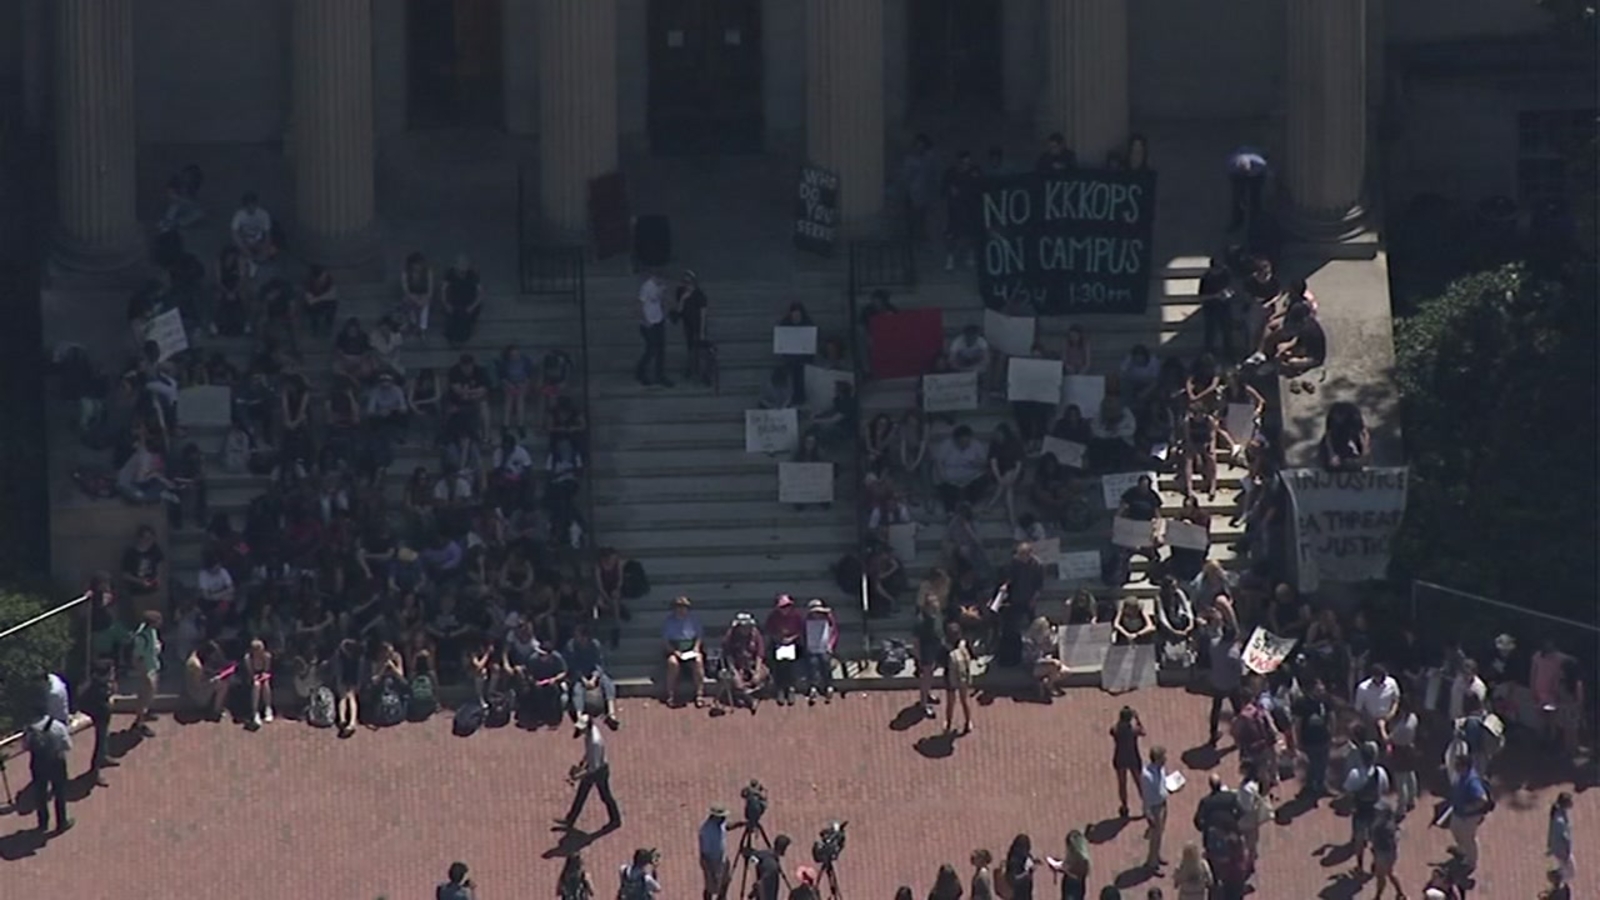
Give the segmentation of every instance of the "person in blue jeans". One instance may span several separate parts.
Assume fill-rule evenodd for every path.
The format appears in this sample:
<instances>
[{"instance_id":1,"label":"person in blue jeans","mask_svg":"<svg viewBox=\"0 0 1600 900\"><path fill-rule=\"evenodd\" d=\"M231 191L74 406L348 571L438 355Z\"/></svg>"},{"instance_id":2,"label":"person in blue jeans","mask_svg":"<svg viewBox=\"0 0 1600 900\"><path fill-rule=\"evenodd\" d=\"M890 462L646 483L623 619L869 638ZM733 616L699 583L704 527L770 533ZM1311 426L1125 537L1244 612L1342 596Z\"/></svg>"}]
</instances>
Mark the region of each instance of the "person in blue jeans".
<instances>
[{"instance_id":1,"label":"person in blue jeans","mask_svg":"<svg viewBox=\"0 0 1600 900\"><path fill-rule=\"evenodd\" d=\"M564 655L569 671L566 705L573 722L586 713L592 715L594 711L589 708L589 700L597 690L604 702L603 718L608 726L615 730L620 723L615 711L616 699L615 684L605 670L603 649L585 622L574 625L573 635L566 645Z\"/></svg>"}]
</instances>

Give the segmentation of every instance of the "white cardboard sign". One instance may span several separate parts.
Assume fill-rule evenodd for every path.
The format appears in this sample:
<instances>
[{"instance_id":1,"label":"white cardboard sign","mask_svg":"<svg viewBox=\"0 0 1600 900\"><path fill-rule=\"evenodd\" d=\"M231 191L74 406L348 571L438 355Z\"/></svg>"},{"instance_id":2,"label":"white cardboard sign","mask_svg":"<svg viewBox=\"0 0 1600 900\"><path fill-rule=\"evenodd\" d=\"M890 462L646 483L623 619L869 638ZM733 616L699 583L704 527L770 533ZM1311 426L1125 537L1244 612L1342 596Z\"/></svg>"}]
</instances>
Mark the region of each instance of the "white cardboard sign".
<instances>
[{"instance_id":1,"label":"white cardboard sign","mask_svg":"<svg viewBox=\"0 0 1600 900\"><path fill-rule=\"evenodd\" d=\"M1156 472L1129 472L1101 476L1104 507L1109 510L1114 510L1120 507L1122 495L1129 489L1136 486L1139 478L1143 476L1150 478L1152 490L1159 490Z\"/></svg>"},{"instance_id":2,"label":"white cardboard sign","mask_svg":"<svg viewBox=\"0 0 1600 900\"><path fill-rule=\"evenodd\" d=\"M779 463L779 502L797 504L832 503L834 494L834 467L832 463L818 462L785 462Z\"/></svg>"},{"instance_id":3,"label":"white cardboard sign","mask_svg":"<svg viewBox=\"0 0 1600 900\"><path fill-rule=\"evenodd\" d=\"M792 408L774 410L745 410L745 445L747 453L766 453L770 454L791 452L798 446L799 436L798 411Z\"/></svg>"},{"instance_id":4,"label":"white cardboard sign","mask_svg":"<svg viewBox=\"0 0 1600 900\"><path fill-rule=\"evenodd\" d=\"M974 371L924 375L921 380L923 409L927 412L948 412L974 410L979 406L978 373Z\"/></svg>"},{"instance_id":5,"label":"white cardboard sign","mask_svg":"<svg viewBox=\"0 0 1600 900\"><path fill-rule=\"evenodd\" d=\"M1164 533L1166 543L1171 547L1205 551L1210 545L1208 528L1179 519L1172 519L1167 522Z\"/></svg>"},{"instance_id":6,"label":"white cardboard sign","mask_svg":"<svg viewBox=\"0 0 1600 900\"><path fill-rule=\"evenodd\" d=\"M1025 357L1031 354L1035 341L1037 320L1032 317L1012 317L991 309L984 312L984 331L987 341L992 348L1009 356Z\"/></svg>"},{"instance_id":7,"label":"white cardboard sign","mask_svg":"<svg viewBox=\"0 0 1600 900\"><path fill-rule=\"evenodd\" d=\"M1019 358L1009 359L1008 369L1007 398L1012 401L1029 401L1056 405L1061 394L1062 374L1061 364L1054 360Z\"/></svg>"},{"instance_id":8,"label":"white cardboard sign","mask_svg":"<svg viewBox=\"0 0 1600 900\"><path fill-rule=\"evenodd\" d=\"M1062 554L1059 538L1049 538L1044 540L1032 542L1034 557L1040 562L1041 566L1047 568L1058 567Z\"/></svg>"},{"instance_id":9,"label":"white cardboard sign","mask_svg":"<svg viewBox=\"0 0 1600 900\"><path fill-rule=\"evenodd\" d=\"M1098 581L1101 576L1101 555L1095 551L1075 551L1060 553L1058 560L1058 576L1062 582L1087 582Z\"/></svg>"},{"instance_id":10,"label":"white cardboard sign","mask_svg":"<svg viewBox=\"0 0 1600 900\"><path fill-rule=\"evenodd\" d=\"M205 385L185 388L178 391L178 422L186 427L226 427L232 423L231 388L225 385Z\"/></svg>"},{"instance_id":11,"label":"white cardboard sign","mask_svg":"<svg viewBox=\"0 0 1600 900\"><path fill-rule=\"evenodd\" d=\"M1297 643L1297 639L1290 637L1281 637L1257 626L1242 651L1242 661L1250 671L1264 675L1275 671L1289 657Z\"/></svg>"},{"instance_id":12,"label":"white cardboard sign","mask_svg":"<svg viewBox=\"0 0 1600 900\"><path fill-rule=\"evenodd\" d=\"M1061 404L1063 409L1067 406L1077 406L1084 419L1092 419L1097 416L1105 394L1105 377L1098 375L1067 375L1062 379Z\"/></svg>"},{"instance_id":13,"label":"white cardboard sign","mask_svg":"<svg viewBox=\"0 0 1600 900\"><path fill-rule=\"evenodd\" d=\"M1227 410L1224 428L1237 444L1243 445L1254 437L1256 413L1254 404L1248 403L1229 403Z\"/></svg>"},{"instance_id":14,"label":"white cardboard sign","mask_svg":"<svg viewBox=\"0 0 1600 900\"><path fill-rule=\"evenodd\" d=\"M159 360L163 361L189 348L189 342L179 310L171 309L154 317L144 326L144 339L148 342L152 341L157 344L159 351Z\"/></svg>"},{"instance_id":15,"label":"white cardboard sign","mask_svg":"<svg viewBox=\"0 0 1600 900\"><path fill-rule=\"evenodd\" d=\"M778 326L773 329L773 353L779 355L811 356L815 354L817 349L817 328L813 326Z\"/></svg>"},{"instance_id":16,"label":"white cardboard sign","mask_svg":"<svg viewBox=\"0 0 1600 900\"><path fill-rule=\"evenodd\" d=\"M1053 456L1064 466L1083 470L1085 466L1086 445L1080 443L1064 440L1051 436L1047 436L1043 439L1042 452Z\"/></svg>"},{"instance_id":17,"label":"white cardboard sign","mask_svg":"<svg viewBox=\"0 0 1600 900\"><path fill-rule=\"evenodd\" d=\"M816 366L808 365L804 367L804 374L807 402L807 406L814 411L825 411L831 407L835 394L835 385L842 382L854 386L854 374L850 372Z\"/></svg>"},{"instance_id":18,"label":"white cardboard sign","mask_svg":"<svg viewBox=\"0 0 1600 900\"><path fill-rule=\"evenodd\" d=\"M1112 541L1115 545L1132 549L1141 549L1155 546L1158 519L1147 521L1118 517L1113 520Z\"/></svg>"}]
</instances>

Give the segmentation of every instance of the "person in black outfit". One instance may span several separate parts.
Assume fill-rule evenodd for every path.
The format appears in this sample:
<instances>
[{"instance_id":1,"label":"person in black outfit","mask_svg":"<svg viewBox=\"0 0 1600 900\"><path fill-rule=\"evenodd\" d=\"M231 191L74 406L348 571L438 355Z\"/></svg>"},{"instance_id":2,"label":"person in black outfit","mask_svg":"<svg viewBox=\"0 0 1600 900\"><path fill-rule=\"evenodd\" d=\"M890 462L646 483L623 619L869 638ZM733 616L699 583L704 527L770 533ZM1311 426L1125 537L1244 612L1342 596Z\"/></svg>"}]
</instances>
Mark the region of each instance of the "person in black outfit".
<instances>
[{"instance_id":1,"label":"person in black outfit","mask_svg":"<svg viewBox=\"0 0 1600 900\"><path fill-rule=\"evenodd\" d=\"M1326 793L1328 759L1330 754L1332 711L1328 701L1325 688L1320 679L1313 678L1309 683L1305 694L1294 702L1291 711L1296 727L1296 745L1307 757L1304 781L1300 793L1301 797L1317 797Z\"/></svg>"},{"instance_id":2,"label":"person in black outfit","mask_svg":"<svg viewBox=\"0 0 1600 900\"><path fill-rule=\"evenodd\" d=\"M1076 167L1075 153L1066 146L1064 136L1058 132L1049 135L1045 152L1039 158L1036 165L1036 171L1045 174L1060 175L1070 171Z\"/></svg>"},{"instance_id":3,"label":"person in black outfit","mask_svg":"<svg viewBox=\"0 0 1600 900\"><path fill-rule=\"evenodd\" d=\"M446 315L445 336L452 346L460 346L470 340L481 312L482 304L482 292L480 276L465 255L458 256L454 266L447 270L443 278L443 298Z\"/></svg>"},{"instance_id":4,"label":"person in black outfit","mask_svg":"<svg viewBox=\"0 0 1600 900\"><path fill-rule=\"evenodd\" d=\"M771 849L753 849L748 851L747 862L755 866L755 881L750 896L756 900L778 900L780 884L785 881L782 869L782 858L793 841L786 834L779 834L774 838Z\"/></svg>"},{"instance_id":5,"label":"person in black outfit","mask_svg":"<svg viewBox=\"0 0 1600 900\"><path fill-rule=\"evenodd\" d=\"M465 863L457 861L451 864L448 871L448 880L438 885L436 889L436 900L475 900L475 886L468 876L468 867Z\"/></svg>"},{"instance_id":6,"label":"person in black outfit","mask_svg":"<svg viewBox=\"0 0 1600 900\"><path fill-rule=\"evenodd\" d=\"M1234 351L1234 327L1232 313L1232 277L1230 271L1220 258L1212 258L1208 269L1199 279L1198 294L1201 302L1204 327L1204 351L1213 354L1219 346L1224 357L1232 362Z\"/></svg>"},{"instance_id":7,"label":"person in black outfit","mask_svg":"<svg viewBox=\"0 0 1600 900\"><path fill-rule=\"evenodd\" d=\"M686 353L685 378L702 378L708 373L703 369L702 361L707 343L708 298L698 284L696 273L691 270L685 270L675 294L672 317L681 324L685 341Z\"/></svg>"},{"instance_id":8,"label":"person in black outfit","mask_svg":"<svg viewBox=\"0 0 1600 900\"><path fill-rule=\"evenodd\" d=\"M42 833L49 830L49 812L53 801L56 818L56 832L61 833L72 827L73 821L66 816L67 790L67 758L73 746L67 724L50 716L43 697L35 702L35 717L24 729L24 744L30 752L31 787L38 819L38 831Z\"/></svg>"},{"instance_id":9,"label":"person in black outfit","mask_svg":"<svg viewBox=\"0 0 1600 900\"><path fill-rule=\"evenodd\" d=\"M102 770L117 764L108 758L108 736L111 719L111 699L115 692L114 667L111 659L103 658L95 661L88 683L78 697L78 709L89 717L93 725L94 741L92 757L89 771L96 785L107 786Z\"/></svg>"},{"instance_id":10,"label":"person in black outfit","mask_svg":"<svg viewBox=\"0 0 1600 900\"><path fill-rule=\"evenodd\" d=\"M959 264L970 268L974 264L976 239L978 235L979 202L983 173L974 160L970 151L963 150L958 155L956 163L945 172L943 180L943 192L947 209L946 237L947 241L947 254L945 269L950 272Z\"/></svg>"}]
</instances>

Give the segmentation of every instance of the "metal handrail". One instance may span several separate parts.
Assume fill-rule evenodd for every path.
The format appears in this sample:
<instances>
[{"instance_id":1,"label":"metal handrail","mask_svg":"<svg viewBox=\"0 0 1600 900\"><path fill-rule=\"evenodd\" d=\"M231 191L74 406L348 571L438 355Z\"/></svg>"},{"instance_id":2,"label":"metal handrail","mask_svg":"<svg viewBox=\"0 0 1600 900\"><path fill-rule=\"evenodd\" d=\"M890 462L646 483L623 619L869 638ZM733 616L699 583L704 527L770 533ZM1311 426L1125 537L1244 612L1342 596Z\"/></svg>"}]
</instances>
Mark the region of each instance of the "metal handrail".
<instances>
[{"instance_id":1,"label":"metal handrail","mask_svg":"<svg viewBox=\"0 0 1600 900\"><path fill-rule=\"evenodd\" d=\"M854 482L854 552L862 563L862 584L860 602L862 619L864 650L870 655L873 645L872 625L868 607L869 599L865 566L867 560L864 553L866 546L865 470L864 442L859 434L851 437L852 475ZM856 387L856 401L859 409L864 392L867 372L862 359L858 302L858 291L860 287L860 246L853 241L848 248L847 287L848 345ZM858 427L862 424L858 415Z\"/></svg>"},{"instance_id":2,"label":"metal handrail","mask_svg":"<svg viewBox=\"0 0 1600 900\"><path fill-rule=\"evenodd\" d=\"M39 614L23 622L0 631L0 641L31 626L77 606L87 601L91 595L85 592L85 594L45 612Z\"/></svg>"}]
</instances>

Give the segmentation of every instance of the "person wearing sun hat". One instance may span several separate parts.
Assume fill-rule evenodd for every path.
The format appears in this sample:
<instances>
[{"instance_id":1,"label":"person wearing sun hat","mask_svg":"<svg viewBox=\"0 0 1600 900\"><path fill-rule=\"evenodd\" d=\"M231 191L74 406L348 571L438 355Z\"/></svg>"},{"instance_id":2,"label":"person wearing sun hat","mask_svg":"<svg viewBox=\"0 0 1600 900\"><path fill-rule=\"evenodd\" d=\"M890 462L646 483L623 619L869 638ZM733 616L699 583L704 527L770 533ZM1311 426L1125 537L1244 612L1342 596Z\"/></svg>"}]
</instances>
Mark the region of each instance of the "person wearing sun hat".
<instances>
[{"instance_id":1,"label":"person wearing sun hat","mask_svg":"<svg viewBox=\"0 0 1600 900\"><path fill-rule=\"evenodd\" d=\"M831 703L834 691L832 682L834 657L839 631L837 620L833 612L821 598L813 598L807 603L803 626L804 666L803 674L808 684L808 705L814 705L820 693L825 703Z\"/></svg>"},{"instance_id":2,"label":"person wearing sun hat","mask_svg":"<svg viewBox=\"0 0 1600 900\"><path fill-rule=\"evenodd\" d=\"M774 609L768 614L763 631L768 645L769 666L772 670L777 700L782 705L793 705L796 674L802 649L801 644L805 634L805 614L796 607L793 597L787 594L779 594L775 600Z\"/></svg>"},{"instance_id":3,"label":"person wearing sun hat","mask_svg":"<svg viewBox=\"0 0 1600 900\"><path fill-rule=\"evenodd\" d=\"M665 644L667 686L666 691L667 706L676 706L681 671L688 669L694 688L693 702L697 708L703 706L704 668L703 629L691 613L692 601L686 596L679 596L673 600L671 612L663 624L662 637Z\"/></svg>"},{"instance_id":4,"label":"person wearing sun hat","mask_svg":"<svg viewBox=\"0 0 1600 900\"><path fill-rule=\"evenodd\" d=\"M709 810L708 817L700 826L697 839L700 865L703 878L702 900L721 900L725 897L730 881L731 869L727 856L728 809L721 805L712 805Z\"/></svg>"}]
</instances>

